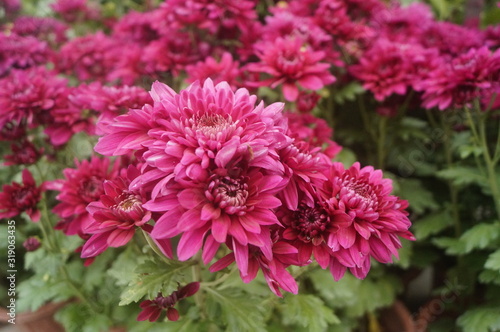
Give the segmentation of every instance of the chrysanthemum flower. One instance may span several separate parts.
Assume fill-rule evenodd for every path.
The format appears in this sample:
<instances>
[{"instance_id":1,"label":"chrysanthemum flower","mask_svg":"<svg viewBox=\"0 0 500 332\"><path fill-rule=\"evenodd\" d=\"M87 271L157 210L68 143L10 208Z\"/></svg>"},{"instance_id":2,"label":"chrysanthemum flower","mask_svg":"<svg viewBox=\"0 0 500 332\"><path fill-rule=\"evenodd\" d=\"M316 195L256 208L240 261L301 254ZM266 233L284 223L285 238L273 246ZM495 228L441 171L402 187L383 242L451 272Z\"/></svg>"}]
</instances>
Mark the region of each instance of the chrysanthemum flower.
<instances>
[{"instance_id":1,"label":"chrysanthemum flower","mask_svg":"<svg viewBox=\"0 0 500 332\"><path fill-rule=\"evenodd\" d=\"M119 169L119 160L110 166L110 160L93 157L88 161L75 161L76 168L68 168L63 171L65 178L53 181L48 188L52 190L57 190L61 192L55 198L60 202L54 207L53 212L63 219L58 224L59 229L63 230L66 235L83 235L91 223L93 219L86 209L88 204L92 202L98 201L105 192L103 185L104 181L117 178Z\"/></svg>"},{"instance_id":2,"label":"chrysanthemum flower","mask_svg":"<svg viewBox=\"0 0 500 332\"><path fill-rule=\"evenodd\" d=\"M500 51L491 52L486 46L479 49L471 49L466 53L455 58L450 62L444 63L433 71L429 73L428 77L418 84L416 89L423 92L423 101L422 105L426 108L431 108L437 106L441 111L451 106L456 107L460 107L468 103L472 102L474 98L492 95L492 91L499 88L500 84Z\"/></svg>"},{"instance_id":3,"label":"chrysanthemum flower","mask_svg":"<svg viewBox=\"0 0 500 332\"><path fill-rule=\"evenodd\" d=\"M81 256L85 258L97 256L109 247L118 247L123 246L130 241L134 234L137 227L141 227L151 219L151 212L144 209L142 205L147 200L137 191L129 191L128 185L140 172L132 166L128 168L126 177L121 176L112 180L105 180L103 184L104 193L100 197L98 201L90 202L87 209L93 219L89 225L82 230L87 234L93 234L87 241L82 250Z\"/></svg>"},{"instance_id":4,"label":"chrysanthemum flower","mask_svg":"<svg viewBox=\"0 0 500 332\"><path fill-rule=\"evenodd\" d=\"M137 321L143 321L148 320L151 322L157 321L164 310L166 311L166 317L171 321L177 321L179 318L179 312L174 307L176 303L185 298L192 296L198 292L200 286L198 282L192 282L184 286L173 292L169 296L165 297L160 293L154 300L145 300L138 305L143 309L137 318Z\"/></svg>"},{"instance_id":5,"label":"chrysanthemum flower","mask_svg":"<svg viewBox=\"0 0 500 332\"><path fill-rule=\"evenodd\" d=\"M154 13L148 12L143 13L143 12L130 11L119 19L113 26L113 30L112 33L113 37L124 41L136 43L142 46L144 46L155 40L159 39L160 35L154 27L154 21L151 17L156 15Z\"/></svg>"},{"instance_id":6,"label":"chrysanthemum flower","mask_svg":"<svg viewBox=\"0 0 500 332\"><path fill-rule=\"evenodd\" d=\"M94 118L89 120L92 127L98 122L103 126L117 116L126 113L131 108L140 108L145 104L151 104L152 100L148 93L142 88L131 86L104 86L99 82L94 82L90 84L83 84L72 90L68 97L72 106L82 112L93 113ZM91 135L95 134L95 131L90 129L85 130Z\"/></svg>"},{"instance_id":7,"label":"chrysanthemum flower","mask_svg":"<svg viewBox=\"0 0 500 332\"><path fill-rule=\"evenodd\" d=\"M101 32L81 37L74 38L63 45L58 53L55 64L57 69L61 72L69 74L73 74L80 80L92 80L107 81L108 77L115 67L122 54L122 44Z\"/></svg>"},{"instance_id":8,"label":"chrysanthemum flower","mask_svg":"<svg viewBox=\"0 0 500 332\"><path fill-rule=\"evenodd\" d=\"M56 109L65 108L67 103L67 95L68 91L65 79L57 77L55 73L42 67L37 67L25 70L15 70L11 72L9 76L0 80L0 126L4 126L8 123L13 123L25 125L31 128L48 123L50 118L50 112Z\"/></svg>"},{"instance_id":9,"label":"chrysanthemum flower","mask_svg":"<svg viewBox=\"0 0 500 332\"><path fill-rule=\"evenodd\" d=\"M345 170L341 163L334 163L323 188L327 204L325 208L329 214L338 230L334 236L330 236L327 243L334 253L330 263L330 269L335 280L339 280L348 268L357 278L364 278L370 269L370 256L382 263L392 262L392 256L398 257L398 249L402 247L399 237L411 240L415 240L413 236L408 230L411 224L405 210L408 206L407 201L401 200L397 197L390 194L392 190L391 180L382 178L382 171L375 170L370 165L363 168L357 163Z\"/></svg>"},{"instance_id":10,"label":"chrysanthemum flower","mask_svg":"<svg viewBox=\"0 0 500 332\"><path fill-rule=\"evenodd\" d=\"M59 44L67 40L65 33L68 28L68 26L61 22L53 18L49 17L21 16L14 21L14 25L12 29L12 32L20 36L31 36L47 42L51 45L55 44Z\"/></svg>"},{"instance_id":11,"label":"chrysanthemum flower","mask_svg":"<svg viewBox=\"0 0 500 332\"><path fill-rule=\"evenodd\" d=\"M0 194L0 218L10 218L18 215L25 211L32 221L36 222L40 220L40 212L37 208L37 205L41 198L41 193L44 189L43 186L37 186L33 177L30 171L25 168L22 173L22 184L14 182L10 185L3 185Z\"/></svg>"},{"instance_id":12,"label":"chrysanthemum flower","mask_svg":"<svg viewBox=\"0 0 500 332\"><path fill-rule=\"evenodd\" d=\"M143 187L152 197L143 207L160 215L151 234L158 239L181 236L177 251L180 260L190 259L204 244L203 259L206 263L211 260L222 243L234 241L239 249L250 244L260 247L267 246L270 251L270 243L264 230L270 225L278 223L272 209L282 204L274 195L286 185L287 179L277 151L287 146L292 140L286 136L286 121L282 114L283 105L279 103L264 107L263 103L255 106L256 97L243 88L233 92L226 82L214 86L212 80L207 80L202 87L197 81L178 95L166 85L156 82L151 93L154 100L154 107L146 106L141 110L131 110L128 114L118 117L105 128L106 134L98 143L95 149L100 153L117 155L140 151L145 164L141 175L132 182L130 188Z\"/></svg>"},{"instance_id":13,"label":"chrysanthemum flower","mask_svg":"<svg viewBox=\"0 0 500 332\"><path fill-rule=\"evenodd\" d=\"M11 149L12 153L11 155L7 155L3 158L6 160L5 165L27 165L34 164L41 156L43 152L43 148L39 149L32 143L27 140L23 140L25 141L18 142L11 144Z\"/></svg>"},{"instance_id":14,"label":"chrysanthemum flower","mask_svg":"<svg viewBox=\"0 0 500 332\"><path fill-rule=\"evenodd\" d=\"M195 64L186 66L187 82L204 81L208 78L211 78L215 85L223 81L227 82L230 86L234 88L238 85L236 80L240 74L239 65L239 61L234 61L230 53L224 52L220 58L219 62L212 57L208 57L203 61L198 62Z\"/></svg>"},{"instance_id":15,"label":"chrysanthemum flower","mask_svg":"<svg viewBox=\"0 0 500 332\"><path fill-rule=\"evenodd\" d=\"M100 15L99 10L95 7L87 4L87 0L58 0L49 6L67 22L70 23L78 22L76 21L93 20L98 19Z\"/></svg>"},{"instance_id":16,"label":"chrysanthemum flower","mask_svg":"<svg viewBox=\"0 0 500 332\"><path fill-rule=\"evenodd\" d=\"M299 38L279 38L272 42L266 42L260 43L255 46L257 55L261 61L257 63L251 63L247 65L247 69L251 72L266 74L272 77L258 82L248 82L248 84L256 86L269 86L273 89L282 84L282 89L285 100L294 101L297 99L299 92L298 86L315 91L320 89L329 84L335 82L335 77L329 72L330 64L325 62L319 62L325 58L325 53L321 51L313 51L309 47L305 46L303 40Z\"/></svg>"},{"instance_id":17,"label":"chrysanthemum flower","mask_svg":"<svg viewBox=\"0 0 500 332\"><path fill-rule=\"evenodd\" d=\"M46 42L41 41L32 36L20 36L14 33L8 34L8 35L3 32L0 32L0 77L4 76L12 69L23 69L47 63L51 54L51 52Z\"/></svg>"}]
</instances>

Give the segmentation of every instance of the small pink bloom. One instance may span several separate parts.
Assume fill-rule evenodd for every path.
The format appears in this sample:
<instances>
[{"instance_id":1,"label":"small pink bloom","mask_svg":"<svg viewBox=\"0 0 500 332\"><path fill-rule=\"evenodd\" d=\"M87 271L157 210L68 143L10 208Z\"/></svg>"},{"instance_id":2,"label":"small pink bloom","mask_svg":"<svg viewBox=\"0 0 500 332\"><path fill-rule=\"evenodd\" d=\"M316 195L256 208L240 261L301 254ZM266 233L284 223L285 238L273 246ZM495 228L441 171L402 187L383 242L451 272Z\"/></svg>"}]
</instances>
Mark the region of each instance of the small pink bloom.
<instances>
[{"instance_id":1,"label":"small pink bloom","mask_svg":"<svg viewBox=\"0 0 500 332\"><path fill-rule=\"evenodd\" d=\"M255 46L257 55L261 61L257 63L252 63L247 65L247 71L265 74L271 77L257 82L248 82L248 84L255 86L268 86L272 88L282 85L282 89L285 99L291 101L295 101L299 94L299 90L298 86L311 90L316 91L331 83L335 82L335 77L329 72L330 64L320 61L324 59L325 53L321 51L314 51L307 47L300 38L279 38L272 42L263 42Z\"/></svg>"},{"instance_id":2,"label":"small pink bloom","mask_svg":"<svg viewBox=\"0 0 500 332\"><path fill-rule=\"evenodd\" d=\"M38 222L41 214L37 207L37 205L41 198L41 193L44 189L40 186L36 186L35 180L29 170L24 169L22 173L22 184L14 182L10 185L3 185L0 194L0 218L10 218L21 214L22 212L26 212L33 222Z\"/></svg>"}]
</instances>

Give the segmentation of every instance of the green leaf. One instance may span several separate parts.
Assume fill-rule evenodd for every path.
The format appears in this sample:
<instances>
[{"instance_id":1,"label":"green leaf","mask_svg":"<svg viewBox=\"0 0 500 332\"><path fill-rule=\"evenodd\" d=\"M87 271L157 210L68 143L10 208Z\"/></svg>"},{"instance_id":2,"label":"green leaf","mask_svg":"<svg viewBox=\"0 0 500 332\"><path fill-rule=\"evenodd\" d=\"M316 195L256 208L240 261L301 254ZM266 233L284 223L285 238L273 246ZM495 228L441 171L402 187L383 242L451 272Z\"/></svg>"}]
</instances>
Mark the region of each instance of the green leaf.
<instances>
[{"instance_id":1,"label":"green leaf","mask_svg":"<svg viewBox=\"0 0 500 332\"><path fill-rule=\"evenodd\" d=\"M488 187L488 181L486 177L480 172L480 170L474 167L467 167L464 166L460 167L455 167L446 169L439 171L436 175L440 178L451 181L455 185L459 187L464 187L472 184L476 184L482 187Z\"/></svg>"},{"instance_id":2,"label":"green leaf","mask_svg":"<svg viewBox=\"0 0 500 332\"><path fill-rule=\"evenodd\" d=\"M486 269L482 271L478 277L478 280L482 283L489 284L493 284L500 285L500 270L492 270Z\"/></svg>"},{"instance_id":3,"label":"green leaf","mask_svg":"<svg viewBox=\"0 0 500 332\"><path fill-rule=\"evenodd\" d=\"M235 289L217 290L210 288L205 288L207 296L211 301L210 305L207 304L207 309L217 312L220 310L220 314L215 319L220 320L228 327L225 331L236 332L250 331L248 332L266 331L264 320L264 313L265 307L250 295Z\"/></svg>"},{"instance_id":4,"label":"green leaf","mask_svg":"<svg viewBox=\"0 0 500 332\"><path fill-rule=\"evenodd\" d=\"M500 249L497 250L491 254L489 256L484 266L487 270L488 269L500 272Z\"/></svg>"},{"instance_id":5,"label":"green leaf","mask_svg":"<svg viewBox=\"0 0 500 332\"><path fill-rule=\"evenodd\" d=\"M286 297L284 303L280 306L284 325L298 325L303 327L307 327L309 331L325 331L330 324L339 324L340 320L334 314L332 309L325 306L321 299L313 295L303 295L300 294L296 295L290 295Z\"/></svg>"},{"instance_id":6,"label":"green leaf","mask_svg":"<svg viewBox=\"0 0 500 332\"><path fill-rule=\"evenodd\" d=\"M85 332L108 331L113 323L109 317L105 313L101 314L90 311L88 307L81 303L72 303L65 306L56 313L55 317L64 327L66 332Z\"/></svg>"},{"instance_id":7,"label":"green leaf","mask_svg":"<svg viewBox=\"0 0 500 332\"><path fill-rule=\"evenodd\" d=\"M135 268L145 261L144 255L139 255L134 251L133 247L128 246L126 250L121 253L120 254L107 271L107 274L113 277L116 281L116 285L121 286L126 286L130 284L136 277Z\"/></svg>"},{"instance_id":8,"label":"green leaf","mask_svg":"<svg viewBox=\"0 0 500 332\"><path fill-rule=\"evenodd\" d=\"M439 207L433 197L432 192L427 189L422 185L421 181L414 179L401 179L399 182L399 196L403 199L408 200L411 210L418 214L422 214L427 210L434 210Z\"/></svg>"},{"instance_id":9,"label":"green leaf","mask_svg":"<svg viewBox=\"0 0 500 332\"><path fill-rule=\"evenodd\" d=\"M119 305L126 305L132 302L136 302L145 296L150 299L155 298L159 292L160 293L167 295L177 289L178 283L184 282L184 270L193 264L191 263L186 263L172 260L167 263L165 261L155 260L148 260L137 267L135 271L136 277L131 281L126 289L122 294Z\"/></svg>"},{"instance_id":10,"label":"green leaf","mask_svg":"<svg viewBox=\"0 0 500 332\"><path fill-rule=\"evenodd\" d=\"M458 318L457 323L464 331L485 332L489 332L498 331L500 328L500 307L492 308L487 308L486 307L469 310Z\"/></svg>"},{"instance_id":11,"label":"green leaf","mask_svg":"<svg viewBox=\"0 0 500 332\"><path fill-rule=\"evenodd\" d=\"M66 283L55 280L47 275L43 277L38 275L36 275L31 277L31 278L21 282L17 287L18 298L16 303L18 311L35 311L44 304L51 301L62 301L68 299L74 295Z\"/></svg>"},{"instance_id":12,"label":"green leaf","mask_svg":"<svg viewBox=\"0 0 500 332\"><path fill-rule=\"evenodd\" d=\"M423 218L416 221L413 225L413 229L415 236L419 241L423 240L427 238L431 235L437 234L448 227L453 224L453 220L449 212L445 210L443 210L429 215Z\"/></svg>"},{"instance_id":13,"label":"green leaf","mask_svg":"<svg viewBox=\"0 0 500 332\"><path fill-rule=\"evenodd\" d=\"M465 253L468 253L475 249L484 249L491 245L500 235L500 224L496 223L490 224L483 223L475 226L471 228L461 235L460 240L465 243Z\"/></svg>"},{"instance_id":14,"label":"green leaf","mask_svg":"<svg viewBox=\"0 0 500 332\"><path fill-rule=\"evenodd\" d=\"M365 92L365 90L362 86L362 85L355 81L353 81L345 85L339 90L336 91L333 97L336 103L341 104L342 104L348 100L353 100L357 97L356 96Z\"/></svg>"},{"instance_id":15,"label":"green leaf","mask_svg":"<svg viewBox=\"0 0 500 332\"><path fill-rule=\"evenodd\" d=\"M436 246L440 248L445 249L445 253L449 255L458 255L465 254L466 252L466 243L462 241L459 239L448 237L442 237L440 238L436 238L432 240L432 243L436 245Z\"/></svg>"}]
</instances>

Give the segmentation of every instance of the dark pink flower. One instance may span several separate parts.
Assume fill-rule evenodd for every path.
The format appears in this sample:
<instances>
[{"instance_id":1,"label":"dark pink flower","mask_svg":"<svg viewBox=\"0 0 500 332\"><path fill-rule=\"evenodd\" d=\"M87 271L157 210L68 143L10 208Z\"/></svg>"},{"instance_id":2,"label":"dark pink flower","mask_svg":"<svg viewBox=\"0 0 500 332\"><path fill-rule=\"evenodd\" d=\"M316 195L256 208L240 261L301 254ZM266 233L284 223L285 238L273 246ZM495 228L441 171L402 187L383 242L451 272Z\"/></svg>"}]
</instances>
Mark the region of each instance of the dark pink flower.
<instances>
[{"instance_id":1,"label":"dark pink flower","mask_svg":"<svg viewBox=\"0 0 500 332\"><path fill-rule=\"evenodd\" d=\"M13 70L10 75L0 80L0 126L4 126L8 123L20 124L32 128L49 123L51 111L66 107L68 90L66 84L66 80L56 76L54 72L48 70L42 67L38 67L26 70Z\"/></svg>"},{"instance_id":2,"label":"dark pink flower","mask_svg":"<svg viewBox=\"0 0 500 332\"><path fill-rule=\"evenodd\" d=\"M21 16L15 20L12 32L20 36L31 36L47 42L51 45L55 44L59 44L67 40L65 33L69 26L53 18L47 17Z\"/></svg>"},{"instance_id":3,"label":"dark pink flower","mask_svg":"<svg viewBox=\"0 0 500 332\"><path fill-rule=\"evenodd\" d=\"M177 321L179 318L179 312L174 307L176 303L185 298L192 296L198 292L200 286L199 282L191 282L175 291L165 298L161 293L153 300L146 300L140 303L142 310L138 316L136 321L143 321L148 320L151 322L157 321L163 311L166 311L166 317L171 321Z\"/></svg>"},{"instance_id":4,"label":"dark pink flower","mask_svg":"<svg viewBox=\"0 0 500 332\"><path fill-rule=\"evenodd\" d=\"M26 250L28 252L35 251L42 245L37 237L29 237L23 242L23 246Z\"/></svg>"},{"instance_id":5,"label":"dark pink flower","mask_svg":"<svg viewBox=\"0 0 500 332\"><path fill-rule=\"evenodd\" d=\"M439 21L434 21L432 25L422 34L421 43L425 48L437 48L441 54L455 57L467 52L472 48L481 48L484 44L484 36L478 29L470 28L449 22Z\"/></svg>"},{"instance_id":6,"label":"dark pink flower","mask_svg":"<svg viewBox=\"0 0 500 332\"><path fill-rule=\"evenodd\" d=\"M152 197L143 207L159 216L151 233L153 238L162 239L180 236L177 252L180 260L187 260L203 247L203 260L207 263L212 259L221 244L233 241L238 248L253 245L270 250L269 225L278 224L272 209L282 203L274 195L286 185L287 179L277 151L287 146L292 140L286 136L286 120L282 114L283 104L277 103L264 108L263 102L255 106L256 98L245 89L234 91L224 82L214 86L212 80L208 79L202 84L196 82L178 94L166 85L156 82L151 92L154 104L118 117L105 128L106 135L97 143L96 150L107 155L121 155L138 151L145 164L141 170L142 174L131 183L130 188L141 187ZM247 274L243 265L242 273Z\"/></svg>"},{"instance_id":7,"label":"dark pink flower","mask_svg":"<svg viewBox=\"0 0 500 332\"><path fill-rule=\"evenodd\" d=\"M436 66L436 53L422 48L419 44L404 44L390 41L384 38L381 38L376 40L370 49L365 52L357 65L351 66L350 71L357 78L363 82L363 87L373 93L376 100L382 101L393 94L404 95L410 86L415 86L425 74Z\"/></svg>"},{"instance_id":8,"label":"dark pink flower","mask_svg":"<svg viewBox=\"0 0 500 332\"><path fill-rule=\"evenodd\" d=\"M323 153L331 159L333 159L342 150L341 146L332 140L333 134L333 129L329 126L325 120L316 117L311 114L305 113L297 113L287 112L285 114L288 120L288 126L289 128L287 134L299 142L304 141L312 148L320 148Z\"/></svg>"},{"instance_id":9,"label":"dark pink flower","mask_svg":"<svg viewBox=\"0 0 500 332\"><path fill-rule=\"evenodd\" d=\"M99 18L100 14L98 8L91 6L87 5L87 0L58 0L50 5L53 10L62 17L65 21L69 23L73 23L78 21L91 20L95 20Z\"/></svg>"},{"instance_id":10,"label":"dark pink flower","mask_svg":"<svg viewBox=\"0 0 500 332\"><path fill-rule=\"evenodd\" d=\"M58 224L59 229L63 230L66 235L83 235L88 227L92 222L92 217L86 209L89 203L98 201L105 192L103 185L104 181L116 178L118 175L118 169L119 165L118 160L110 167L110 160L93 157L88 161L75 161L76 168L68 168L63 171L65 179L56 180L51 183L49 189L60 191L56 198L60 202L54 207L53 212L63 219Z\"/></svg>"},{"instance_id":11,"label":"dark pink flower","mask_svg":"<svg viewBox=\"0 0 500 332\"><path fill-rule=\"evenodd\" d=\"M101 126L110 121L117 116L126 113L131 108L139 108L148 103L151 104L152 100L148 93L143 89L138 87L124 86L104 86L99 82L94 82L90 84L83 84L72 90L68 98L73 107L87 113L92 113L93 117L90 121L92 126L97 122L101 122ZM95 134L94 130L90 128L86 130L90 135Z\"/></svg>"},{"instance_id":12,"label":"dark pink flower","mask_svg":"<svg viewBox=\"0 0 500 332\"><path fill-rule=\"evenodd\" d=\"M257 63L251 63L246 68L251 72L266 74L271 77L257 82L248 83L255 86L268 86L272 88L282 85L282 89L285 100L294 101L297 99L299 92L298 86L315 91L320 89L329 84L335 82L335 77L329 72L330 64L320 61L324 59L325 53L321 51L313 51L305 45L300 38L279 38L272 42L265 42L256 45L256 52L261 61Z\"/></svg>"},{"instance_id":13,"label":"dark pink flower","mask_svg":"<svg viewBox=\"0 0 500 332\"><path fill-rule=\"evenodd\" d=\"M239 65L239 61L234 61L230 53L224 52L220 58L220 62L211 57L207 57L204 61L200 61L195 64L186 66L187 81L192 83L198 80L202 82L209 78L216 84L225 81L233 88L237 87L237 79L240 74Z\"/></svg>"},{"instance_id":14,"label":"dark pink flower","mask_svg":"<svg viewBox=\"0 0 500 332\"><path fill-rule=\"evenodd\" d=\"M113 30L112 35L116 38L128 43L131 42L144 46L155 40L159 39L160 36L158 32L154 27L154 21L151 17L155 15L154 13L150 12L141 13L143 12L130 11L119 19L120 20L113 25Z\"/></svg>"},{"instance_id":15,"label":"dark pink flower","mask_svg":"<svg viewBox=\"0 0 500 332\"><path fill-rule=\"evenodd\" d=\"M101 32L81 37L74 38L63 45L58 53L55 65L59 71L69 74L74 74L79 80L95 80L104 81L108 80L110 74L114 69L122 54L121 49L122 45L119 41L115 40Z\"/></svg>"},{"instance_id":16,"label":"dark pink flower","mask_svg":"<svg viewBox=\"0 0 500 332\"><path fill-rule=\"evenodd\" d=\"M92 234L85 244L82 250L81 257L85 258L97 256L109 247L118 247L123 246L130 241L134 234L137 227L141 227L151 219L151 213L143 208L143 204L146 200L139 191L132 191L128 189L130 183L140 172L134 167L129 167L126 178L121 177L111 180L105 180L103 184L104 192L98 201L90 202L86 209L94 220L82 230L87 234Z\"/></svg>"},{"instance_id":17,"label":"dark pink flower","mask_svg":"<svg viewBox=\"0 0 500 332\"><path fill-rule=\"evenodd\" d=\"M182 69L183 71L187 65L196 63L206 55L208 50L208 46L205 42L193 40L192 35L179 31L170 31L167 35L163 35L160 39L151 42L143 49L142 60L145 64L145 68L148 73L157 74L164 72L169 71L176 77Z\"/></svg>"},{"instance_id":18,"label":"dark pink flower","mask_svg":"<svg viewBox=\"0 0 500 332\"><path fill-rule=\"evenodd\" d=\"M4 159L6 160L5 165L27 165L34 164L41 156L43 152L43 148L39 149L32 143L27 140L22 141L11 144L11 148L12 154L10 155L5 155Z\"/></svg>"},{"instance_id":19,"label":"dark pink flower","mask_svg":"<svg viewBox=\"0 0 500 332\"><path fill-rule=\"evenodd\" d=\"M402 247L399 237L411 240L415 240L413 236L408 230L411 224L406 210L408 203L390 194L392 190L392 184L390 179L383 179L382 171L375 170L370 166L361 168L358 162L346 170L341 163L334 163L328 175L328 180L323 187L323 194L326 199L325 209L333 220L334 225L339 228L334 235L329 237L327 242L328 246L334 253L330 263L330 269L335 280L339 280L348 268L357 278L364 278L370 269L370 256L382 263L392 262L392 256L398 257L398 249Z\"/></svg>"},{"instance_id":20,"label":"dark pink flower","mask_svg":"<svg viewBox=\"0 0 500 332\"><path fill-rule=\"evenodd\" d=\"M25 211L33 222L38 222L40 218L40 212L37 207L37 205L41 198L42 186L37 186L33 177L29 170L24 169L22 173L22 184L14 182L10 185L3 185L0 194L0 218L10 218L18 215Z\"/></svg>"},{"instance_id":21,"label":"dark pink flower","mask_svg":"<svg viewBox=\"0 0 500 332\"><path fill-rule=\"evenodd\" d=\"M47 63L51 54L51 52L46 42L38 40L38 39L32 36L20 36L14 33L8 34L0 31L0 77L4 76L12 69L23 69Z\"/></svg>"},{"instance_id":22,"label":"dark pink flower","mask_svg":"<svg viewBox=\"0 0 500 332\"><path fill-rule=\"evenodd\" d=\"M451 107L461 107L471 102L476 98L481 98L485 96L491 96L494 91L500 87L500 51L491 52L486 46L479 49L471 49L466 53L460 55L447 62L443 61L443 64L429 73L427 77L416 86L416 90L423 91L422 99L423 99L422 105L426 108L431 108L436 106L441 110Z\"/></svg>"}]
</instances>

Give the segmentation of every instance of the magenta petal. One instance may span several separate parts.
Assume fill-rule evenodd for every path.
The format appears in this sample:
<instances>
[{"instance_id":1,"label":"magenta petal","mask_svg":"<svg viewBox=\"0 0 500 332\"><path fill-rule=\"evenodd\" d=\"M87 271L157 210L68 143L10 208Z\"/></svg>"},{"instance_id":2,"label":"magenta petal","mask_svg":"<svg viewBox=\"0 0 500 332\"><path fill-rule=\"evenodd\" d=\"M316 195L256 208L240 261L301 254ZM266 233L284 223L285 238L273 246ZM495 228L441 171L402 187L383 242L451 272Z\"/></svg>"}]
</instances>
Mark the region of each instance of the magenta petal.
<instances>
[{"instance_id":1,"label":"magenta petal","mask_svg":"<svg viewBox=\"0 0 500 332\"><path fill-rule=\"evenodd\" d=\"M282 87L283 93L284 96L287 101L292 101L292 102L296 100L298 96L299 92L297 87L293 84L287 83L285 82Z\"/></svg>"},{"instance_id":2,"label":"magenta petal","mask_svg":"<svg viewBox=\"0 0 500 332\"><path fill-rule=\"evenodd\" d=\"M341 228L336 234L338 238L339 244L344 248L350 248L355 242L356 238L356 234L357 234L354 228L355 227L347 227L345 228Z\"/></svg>"},{"instance_id":3,"label":"magenta petal","mask_svg":"<svg viewBox=\"0 0 500 332\"><path fill-rule=\"evenodd\" d=\"M277 242L273 245L273 253L276 254L294 254L298 253L298 249L292 245L288 243L281 241Z\"/></svg>"},{"instance_id":4,"label":"magenta petal","mask_svg":"<svg viewBox=\"0 0 500 332\"><path fill-rule=\"evenodd\" d=\"M135 230L134 228L131 228L127 229L116 229L110 232L107 242L110 247L119 247L124 245L128 243L132 238L134 236Z\"/></svg>"},{"instance_id":5,"label":"magenta petal","mask_svg":"<svg viewBox=\"0 0 500 332\"><path fill-rule=\"evenodd\" d=\"M216 241L220 243L224 243L226 240L227 234L229 230L231 224L231 220L229 216L222 214L220 218L212 220L212 235Z\"/></svg>"},{"instance_id":6,"label":"magenta petal","mask_svg":"<svg viewBox=\"0 0 500 332\"><path fill-rule=\"evenodd\" d=\"M84 258L94 257L98 255L104 251L108 248L107 239L110 233L103 233L101 234L95 234L90 237L84 245L81 253L81 257Z\"/></svg>"},{"instance_id":7,"label":"magenta petal","mask_svg":"<svg viewBox=\"0 0 500 332\"><path fill-rule=\"evenodd\" d=\"M335 259L333 257L330 263L330 271L335 281L339 281L344 275L347 269L344 265L341 264Z\"/></svg>"},{"instance_id":8,"label":"magenta petal","mask_svg":"<svg viewBox=\"0 0 500 332\"><path fill-rule=\"evenodd\" d=\"M206 239L203 247L202 258L204 264L208 264L215 256L221 244L217 242L211 234L209 234Z\"/></svg>"},{"instance_id":9,"label":"magenta petal","mask_svg":"<svg viewBox=\"0 0 500 332\"><path fill-rule=\"evenodd\" d=\"M317 90L321 89L324 85L322 81L318 76L314 75L308 75L298 80L298 83L304 87L311 90Z\"/></svg>"},{"instance_id":10,"label":"magenta petal","mask_svg":"<svg viewBox=\"0 0 500 332\"><path fill-rule=\"evenodd\" d=\"M234 253L230 253L222 258L212 265L210 266L209 271L213 273L221 270L227 267L236 260L235 259Z\"/></svg>"},{"instance_id":11,"label":"magenta petal","mask_svg":"<svg viewBox=\"0 0 500 332\"><path fill-rule=\"evenodd\" d=\"M167 258L172 259L173 259L173 252L170 239L158 239L152 238L154 242L160 250Z\"/></svg>"},{"instance_id":12,"label":"magenta petal","mask_svg":"<svg viewBox=\"0 0 500 332\"><path fill-rule=\"evenodd\" d=\"M183 207L186 209L190 209L194 208L200 204L204 201L204 197L203 193L200 189L194 188L187 188L189 189L185 189L178 194L178 203Z\"/></svg>"},{"instance_id":13,"label":"magenta petal","mask_svg":"<svg viewBox=\"0 0 500 332\"><path fill-rule=\"evenodd\" d=\"M179 261L185 261L193 256L199 251L202 246L203 242L203 238L206 233L206 228L199 229L199 228L191 231L187 231L182 235L177 248L178 256Z\"/></svg>"},{"instance_id":14,"label":"magenta petal","mask_svg":"<svg viewBox=\"0 0 500 332\"><path fill-rule=\"evenodd\" d=\"M201 211L201 219L204 220L213 220L218 219L221 214L221 210L218 208L213 208L215 207L211 204L213 203L208 203L204 205Z\"/></svg>"},{"instance_id":15,"label":"magenta petal","mask_svg":"<svg viewBox=\"0 0 500 332\"><path fill-rule=\"evenodd\" d=\"M177 228L182 231L186 231L202 227L203 226L208 222L206 221L201 219L200 212L200 210L196 209L191 209L183 213L177 225Z\"/></svg>"},{"instance_id":16,"label":"magenta petal","mask_svg":"<svg viewBox=\"0 0 500 332\"><path fill-rule=\"evenodd\" d=\"M236 241L233 239L232 243L233 243L234 256L235 256L236 263L239 269L242 276L246 276L248 273L248 264L249 264L248 260L249 258L248 247L240 244Z\"/></svg>"},{"instance_id":17,"label":"magenta petal","mask_svg":"<svg viewBox=\"0 0 500 332\"><path fill-rule=\"evenodd\" d=\"M229 234L238 242L242 245L246 246L248 243L248 239L247 235L245 231L239 222L235 221L230 222Z\"/></svg>"}]
</instances>

